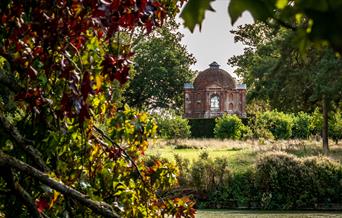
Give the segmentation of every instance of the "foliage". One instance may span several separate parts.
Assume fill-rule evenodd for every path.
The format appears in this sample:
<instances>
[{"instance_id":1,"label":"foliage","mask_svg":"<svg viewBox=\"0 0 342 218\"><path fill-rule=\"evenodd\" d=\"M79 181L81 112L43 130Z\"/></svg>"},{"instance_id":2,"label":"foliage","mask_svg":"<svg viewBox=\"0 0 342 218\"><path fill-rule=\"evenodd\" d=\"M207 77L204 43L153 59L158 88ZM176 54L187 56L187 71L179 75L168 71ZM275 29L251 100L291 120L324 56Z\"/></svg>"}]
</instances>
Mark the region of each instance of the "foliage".
<instances>
[{"instance_id":1,"label":"foliage","mask_svg":"<svg viewBox=\"0 0 342 218\"><path fill-rule=\"evenodd\" d=\"M337 162L325 157L312 157L298 158L282 152L269 152L260 156L256 162L254 167L244 171L230 171L229 164L225 158L218 158L214 160L208 156L208 153L202 153L200 158L190 164L178 155L176 163L180 163L180 166L183 182L180 188L189 191L189 187L193 187L194 196L197 201L198 207L207 208L235 208L239 207L260 208L273 210L280 209L300 209L329 207L329 204L341 202L342 185L340 183L342 176L342 166Z\"/></svg>"},{"instance_id":2,"label":"foliage","mask_svg":"<svg viewBox=\"0 0 342 218\"><path fill-rule=\"evenodd\" d=\"M329 121L329 135L336 143L337 145L338 141L338 140L342 139L342 116L341 111L338 111L332 115Z\"/></svg>"},{"instance_id":3,"label":"foliage","mask_svg":"<svg viewBox=\"0 0 342 218\"><path fill-rule=\"evenodd\" d=\"M307 43L304 54L295 46L296 33L280 27L271 27L258 23L241 27L235 32L236 36L236 40L240 41L249 46L245 51L243 55L235 56L229 60L230 64L238 67L237 73L245 79L245 83L250 87L248 99L266 99L272 107L280 110L292 112L304 111L311 112L318 106L322 108L321 110L324 118L322 124L323 151L328 152L328 112L333 110L333 105L341 101L341 89L342 85L341 80L334 79L342 75L341 67L342 61L335 54L332 50L327 47L318 47L311 43Z\"/></svg>"},{"instance_id":4,"label":"foliage","mask_svg":"<svg viewBox=\"0 0 342 218\"><path fill-rule=\"evenodd\" d=\"M229 175L228 163L225 158L218 158L214 159L210 158L206 152L202 152L198 160L193 163L190 171L191 175L191 183L190 181L191 186L195 187L197 191L204 193L209 193L215 190L218 186L223 184L227 184L228 179L230 174Z\"/></svg>"},{"instance_id":5,"label":"foliage","mask_svg":"<svg viewBox=\"0 0 342 218\"><path fill-rule=\"evenodd\" d=\"M214 11L210 4L210 3L215 0L203 0L199 2L197 1L192 1L190 0L186 5L180 15L180 17L182 17L184 21L184 26L188 27L192 33L194 30L196 25L199 24L199 28L201 31L201 24L205 17L205 14L206 10Z\"/></svg>"},{"instance_id":6,"label":"foliage","mask_svg":"<svg viewBox=\"0 0 342 218\"><path fill-rule=\"evenodd\" d=\"M168 215L193 216L192 204L187 198L181 199L172 196L161 199L161 195L176 183L177 170L173 164L157 161L147 166L141 158L148 147L147 138L154 135L156 128L155 122L148 115L134 111L120 104L121 94L126 85L131 68L131 44L133 36L137 34L145 35L164 22L167 16L174 16L180 6L179 1L112 1L83 0L65 1L8 0L0 2L0 85L0 148L1 187L0 208L7 217L39 217L43 216L56 217L66 216L75 217L154 217Z\"/></svg>"},{"instance_id":7,"label":"foliage","mask_svg":"<svg viewBox=\"0 0 342 218\"><path fill-rule=\"evenodd\" d=\"M191 130L191 137L194 138L212 138L214 137L215 119L213 118L210 118L206 119L189 119L189 123Z\"/></svg>"},{"instance_id":8,"label":"foliage","mask_svg":"<svg viewBox=\"0 0 342 218\"><path fill-rule=\"evenodd\" d=\"M164 26L155 30L151 36L143 38L134 46L135 56L134 54L135 70L135 74L132 79L130 85L125 94L126 99L129 105L140 108L145 108L150 110L162 108L163 109L173 109L182 110L184 100L183 91L183 87L184 83L191 81L195 73L189 67L196 62L193 56L187 52L186 48L180 42L183 36L177 30L177 24L171 20Z\"/></svg>"},{"instance_id":9,"label":"foliage","mask_svg":"<svg viewBox=\"0 0 342 218\"><path fill-rule=\"evenodd\" d=\"M163 115L156 115L158 126L158 130L161 137L168 139L181 139L190 137L191 133L190 131L190 127L188 123L188 120L181 117L181 116L174 114L170 114L172 115L168 116L161 114Z\"/></svg>"},{"instance_id":10,"label":"foliage","mask_svg":"<svg viewBox=\"0 0 342 218\"><path fill-rule=\"evenodd\" d=\"M224 115L221 117L219 117L215 119L216 124L214 130L215 137L222 139L226 138L233 139L240 139L249 132L250 132L249 128L244 125L241 120L237 115Z\"/></svg>"},{"instance_id":11,"label":"foliage","mask_svg":"<svg viewBox=\"0 0 342 218\"><path fill-rule=\"evenodd\" d=\"M293 117L292 138L303 139L308 139L312 132L312 117L308 114L304 112L299 112L293 116Z\"/></svg>"},{"instance_id":12,"label":"foliage","mask_svg":"<svg viewBox=\"0 0 342 218\"><path fill-rule=\"evenodd\" d=\"M317 203L340 202L341 200L341 185L339 182L342 176L342 170L341 166L328 158L318 157L299 159L287 154L277 152L279 153L268 153L259 159L256 165L256 186L259 192L262 207L268 209L280 209L303 208L309 207L314 208Z\"/></svg>"},{"instance_id":13,"label":"foliage","mask_svg":"<svg viewBox=\"0 0 342 218\"><path fill-rule=\"evenodd\" d=\"M312 124L311 129L312 127L312 133L317 135L321 135L322 131L323 122L323 118L321 114L321 110L320 112L319 108L316 108L312 114Z\"/></svg>"},{"instance_id":14,"label":"foliage","mask_svg":"<svg viewBox=\"0 0 342 218\"><path fill-rule=\"evenodd\" d=\"M261 131L265 131L267 132L269 131L275 138L276 139L287 139L291 137L292 132L293 120L291 115L286 114L282 112L272 111L267 111L257 116L256 124L256 128ZM256 134L260 134L260 132L256 132Z\"/></svg>"},{"instance_id":15,"label":"foliage","mask_svg":"<svg viewBox=\"0 0 342 218\"><path fill-rule=\"evenodd\" d=\"M324 45L327 41L333 49L339 52L342 52L342 27L342 22L340 18L342 9L342 0L331 1L323 0L319 1L305 0L297 0L293 1L283 0L231 0L228 7L228 12L230 16L232 24L234 24L244 11L249 11L255 20L266 22L270 25L278 24L294 31L297 39L295 44L299 49L304 49L307 45L308 40L316 41L317 44ZM183 16L185 26L189 28L192 32L196 23L200 25L204 17L205 10L212 10L210 3L212 1L203 1L205 2L194 7L197 1L195 0L189 0L182 13L187 16ZM330 22L333 18L334 22Z\"/></svg>"}]
</instances>

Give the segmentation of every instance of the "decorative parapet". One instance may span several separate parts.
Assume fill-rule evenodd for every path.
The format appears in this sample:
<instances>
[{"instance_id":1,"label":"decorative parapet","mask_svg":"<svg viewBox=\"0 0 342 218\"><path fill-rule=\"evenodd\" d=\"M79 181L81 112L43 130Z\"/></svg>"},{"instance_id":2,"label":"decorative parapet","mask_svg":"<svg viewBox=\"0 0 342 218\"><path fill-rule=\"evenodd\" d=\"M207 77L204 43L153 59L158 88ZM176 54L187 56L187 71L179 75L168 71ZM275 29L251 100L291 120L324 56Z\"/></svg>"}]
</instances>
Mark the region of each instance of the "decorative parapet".
<instances>
[{"instance_id":1,"label":"decorative parapet","mask_svg":"<svg viewBox=\"0 0 342 218\"><path fill-rule=\"evenodd\" d=\"M246 84L237 84L236 89L246 89L247 88Z\"/></svg>"},{"instance_id":2,"label":"decorative parapet","mask_svg":"<svg viewBox=\"0 0 342 218\"><path fill-rule=\"evenodd\" d=\"M194 89L194 87L192 83L185 83L184 85L184 89Z\"/></svg>"}]
</instances>

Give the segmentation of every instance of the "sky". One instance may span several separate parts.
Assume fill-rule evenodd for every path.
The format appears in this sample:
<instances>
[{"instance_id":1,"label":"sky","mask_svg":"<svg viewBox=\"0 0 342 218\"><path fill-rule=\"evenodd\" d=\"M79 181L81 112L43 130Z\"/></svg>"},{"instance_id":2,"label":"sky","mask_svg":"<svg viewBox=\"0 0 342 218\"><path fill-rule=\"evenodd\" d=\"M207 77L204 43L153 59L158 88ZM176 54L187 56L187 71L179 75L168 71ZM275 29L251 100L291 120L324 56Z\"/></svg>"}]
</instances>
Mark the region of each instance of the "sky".
<instances>
[{"instance_id":1,"label":"sky","mask_svg":"<svg viewBox=\"0 0 342 218\"><path fill-rule=\"evenodd\" d=\"M181 43L186 46L188 51L193 54L197 61L197 63L191 68L195 70L202 71L208 68L210 63L215 61L219 64L221 68L232 74L234 69L227 64L227 60L232 56L242 54L244 46L240 43L234 43L234 35L230 33L230 30L235 29L240 25L253 22L251 15L246 11L240 19L232 26L227 11L229 0L217 0L211 4L216 12L207 11L205 17L201 30L200 32L198 26L193 33L183 27L181 18L177 19L181 24L179 30L184 36Z\"/></svg>"}]
</instances>

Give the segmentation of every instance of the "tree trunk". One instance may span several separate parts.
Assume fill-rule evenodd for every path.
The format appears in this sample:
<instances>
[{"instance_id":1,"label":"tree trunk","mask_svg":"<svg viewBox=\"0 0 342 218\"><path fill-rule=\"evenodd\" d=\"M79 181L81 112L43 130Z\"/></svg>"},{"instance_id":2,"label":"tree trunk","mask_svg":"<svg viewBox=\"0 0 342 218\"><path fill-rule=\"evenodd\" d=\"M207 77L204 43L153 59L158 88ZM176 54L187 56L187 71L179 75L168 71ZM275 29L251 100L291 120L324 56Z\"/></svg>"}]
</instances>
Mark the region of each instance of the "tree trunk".
<instances>
[{"instance_id":1,"label":"tree trunk","mask_svg":"<svg viewBox=\"0 0 342 218\"><path fill-rule=\"evenodd\" d=\"M327 155L329 151L328 136L328 111L326 98L323 95L322 104L323 119L322 134L323 148L323 152L326 156Z\"/></svg>"}]
</instances>

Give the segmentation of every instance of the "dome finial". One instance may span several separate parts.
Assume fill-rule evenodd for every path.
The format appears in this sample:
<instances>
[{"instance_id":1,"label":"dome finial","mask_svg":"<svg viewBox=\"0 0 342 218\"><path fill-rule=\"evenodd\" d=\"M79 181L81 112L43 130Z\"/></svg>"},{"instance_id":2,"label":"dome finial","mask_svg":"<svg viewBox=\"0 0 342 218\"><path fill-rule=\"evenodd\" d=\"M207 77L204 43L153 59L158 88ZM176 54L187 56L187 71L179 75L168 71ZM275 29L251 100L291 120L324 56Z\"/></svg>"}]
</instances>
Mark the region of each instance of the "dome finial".
<instances>
[{"instance_id":1,"label":"dome finial","mask_svg":"<svg viewBox=\"0 0 342 218\"><path fill-rule=\"evenodd\" d=\"M221 66L215 61L213 62L209 65L211 69L212 68L217 69Z\"/></svg>"}]
</instances>

